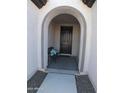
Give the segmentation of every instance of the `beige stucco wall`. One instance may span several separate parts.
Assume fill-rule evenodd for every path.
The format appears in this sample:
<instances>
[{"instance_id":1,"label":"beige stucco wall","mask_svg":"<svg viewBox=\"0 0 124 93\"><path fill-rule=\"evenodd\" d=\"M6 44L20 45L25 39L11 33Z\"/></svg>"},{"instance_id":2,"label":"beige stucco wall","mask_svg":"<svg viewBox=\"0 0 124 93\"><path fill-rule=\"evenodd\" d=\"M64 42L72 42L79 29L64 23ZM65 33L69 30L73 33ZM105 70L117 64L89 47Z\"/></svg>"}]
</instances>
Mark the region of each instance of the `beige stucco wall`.
<instances>
[{"instance_id":1,"label":"beige stucco wall","mask_svg":"<svg viewBox=\"0 0 124 93\"><path fill-rule=\"evenodd\" d=\"M90 79L90 80L92 83L96 91L97 91L97 2L95 2L92 8L92 31L91 42L91 46L92 46L90 50L90 58L88 66L88 75Z\"/></svg>"},{"instance_id":2,"label":"beige stucco wall","mask_svg":"<svg viewBox=\"0 0 124 93\"><path fill-rule=\"evenodd\" d=\"M55 37L54 33L55 35L54 30L54 24L52 22L49 26L48 39L48 47L54 46L54 35Z\"/></svg>"},{"instance_id":3,"label":"beige stucco wall","mask_svg":"<svg viewBox=\"0 0 124 93\"><path fill-rule=\"evenodd\" d=\"M48 38L48 47L52 47L51 46L56 48L56 49L60 51L60 29L61 31L60 27L63 26L73 26L73 30L72 43L72 56L77 56L78 58L79 52L79 46L80 42L79 44L80 40L80 28L79 24L59 24L51 23L49 27Z\"/></svg>"}]
</instances>

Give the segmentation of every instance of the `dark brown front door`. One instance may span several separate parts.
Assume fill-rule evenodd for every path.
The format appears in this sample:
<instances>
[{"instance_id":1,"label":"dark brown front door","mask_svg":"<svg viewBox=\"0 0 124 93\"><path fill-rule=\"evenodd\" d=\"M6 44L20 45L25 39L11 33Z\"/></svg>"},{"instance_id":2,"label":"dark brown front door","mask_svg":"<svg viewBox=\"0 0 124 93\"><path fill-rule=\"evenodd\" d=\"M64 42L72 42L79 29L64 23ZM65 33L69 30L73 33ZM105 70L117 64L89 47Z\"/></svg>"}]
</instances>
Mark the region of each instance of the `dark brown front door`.
<instances>
[{"instance_id":1,"label":"dark brown front door","mask_svg":"<svg viewBox=\"0 0 124 93\"><path fill-rule=\"evenodd\" d=\"M72 52L72 35L73 27L71 26L61 26L60 39L60 53L67 54L71 54Z\"/></svg>"}]
</instances>

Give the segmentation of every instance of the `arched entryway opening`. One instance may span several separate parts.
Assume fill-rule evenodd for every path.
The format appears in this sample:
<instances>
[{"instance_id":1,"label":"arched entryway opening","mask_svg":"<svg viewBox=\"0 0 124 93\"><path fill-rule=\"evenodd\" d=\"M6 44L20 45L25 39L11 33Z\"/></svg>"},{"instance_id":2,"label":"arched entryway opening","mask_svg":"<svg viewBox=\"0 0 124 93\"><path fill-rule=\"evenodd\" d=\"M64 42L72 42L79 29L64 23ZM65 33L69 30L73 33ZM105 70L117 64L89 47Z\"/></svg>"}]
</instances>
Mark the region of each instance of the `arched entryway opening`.
<instances>
[{"instance_id":1,"label":"arched entryway opening","mask_svg":"<svg viewBox=\"0 0 124 93\"><path fill-rule=\"evenodd\" d=\"M63 14L68 14L74 16L78 21L80 25L80 36L79 43L80 41L79 47L78 66L79 72L83 72L84 62L85 55L86 39L86 23L83 15L76 9L72 7L68 6L60 6L62 7L58 7L51 10L45 17L42 24L41 35L42 35L41 38L41 49L42 63L42 67L43 69L47 69L48 63L48 37L49 27L50 23L52 20L53 19L57 16Z\"/></svg>"},{"instance_id":2,"label":"arched entryway opening","mask_svg":"<svg viewBox=\"0 0 124 93\"><path fill-rule=\"evenodd\" d=\"M80 25L77 19L73 16L69 14L62 14L55 16L51 21L49 25L48 34L48 53L49 51L48 60L48 66L46 67L50 68L55 69L67 70L78 71L79 54L80 38ZM55 55L54 53L55 51ZM57 51L57 55L56 53Z\"/></svg>"}]
</instances>

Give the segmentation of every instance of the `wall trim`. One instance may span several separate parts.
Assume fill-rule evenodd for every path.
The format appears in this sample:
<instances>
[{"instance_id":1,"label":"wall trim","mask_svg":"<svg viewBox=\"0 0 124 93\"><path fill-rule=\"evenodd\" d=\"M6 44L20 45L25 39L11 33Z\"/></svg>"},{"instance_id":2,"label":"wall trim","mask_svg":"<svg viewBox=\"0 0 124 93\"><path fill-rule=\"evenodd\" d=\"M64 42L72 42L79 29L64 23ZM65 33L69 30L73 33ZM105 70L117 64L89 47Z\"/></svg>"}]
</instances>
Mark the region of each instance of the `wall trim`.
<instances>
[{"instance_id":1,"label":"wall trim","mask_svg":"<svg viewBox=\"0 0 124 93\"><path fill-rule=\"evenodd\" d=\"M80 72L80 75L89 75L85 72Z\"/></svg>"}]
</instances>

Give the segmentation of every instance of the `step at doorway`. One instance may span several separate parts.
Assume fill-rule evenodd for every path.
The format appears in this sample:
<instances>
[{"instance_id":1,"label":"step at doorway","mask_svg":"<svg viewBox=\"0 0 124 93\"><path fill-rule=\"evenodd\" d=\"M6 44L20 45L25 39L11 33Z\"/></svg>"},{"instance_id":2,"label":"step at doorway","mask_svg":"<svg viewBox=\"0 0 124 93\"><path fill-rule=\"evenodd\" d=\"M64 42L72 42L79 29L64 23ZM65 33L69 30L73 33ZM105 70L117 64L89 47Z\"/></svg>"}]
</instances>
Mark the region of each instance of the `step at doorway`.
<instances>
[{"instance_id":1,"label":"step at doorway","mask_svg":"<svg viewBox=\"0 0 124 93\"><path fill-rule=\"evenodd\" d=\"M66 70L74 71L78 71L78 62L76 61L76 57L70 56L57 56L56 59L50 59L48 63L48 69L53 69Z\"/></svg>"}]
</instances>

